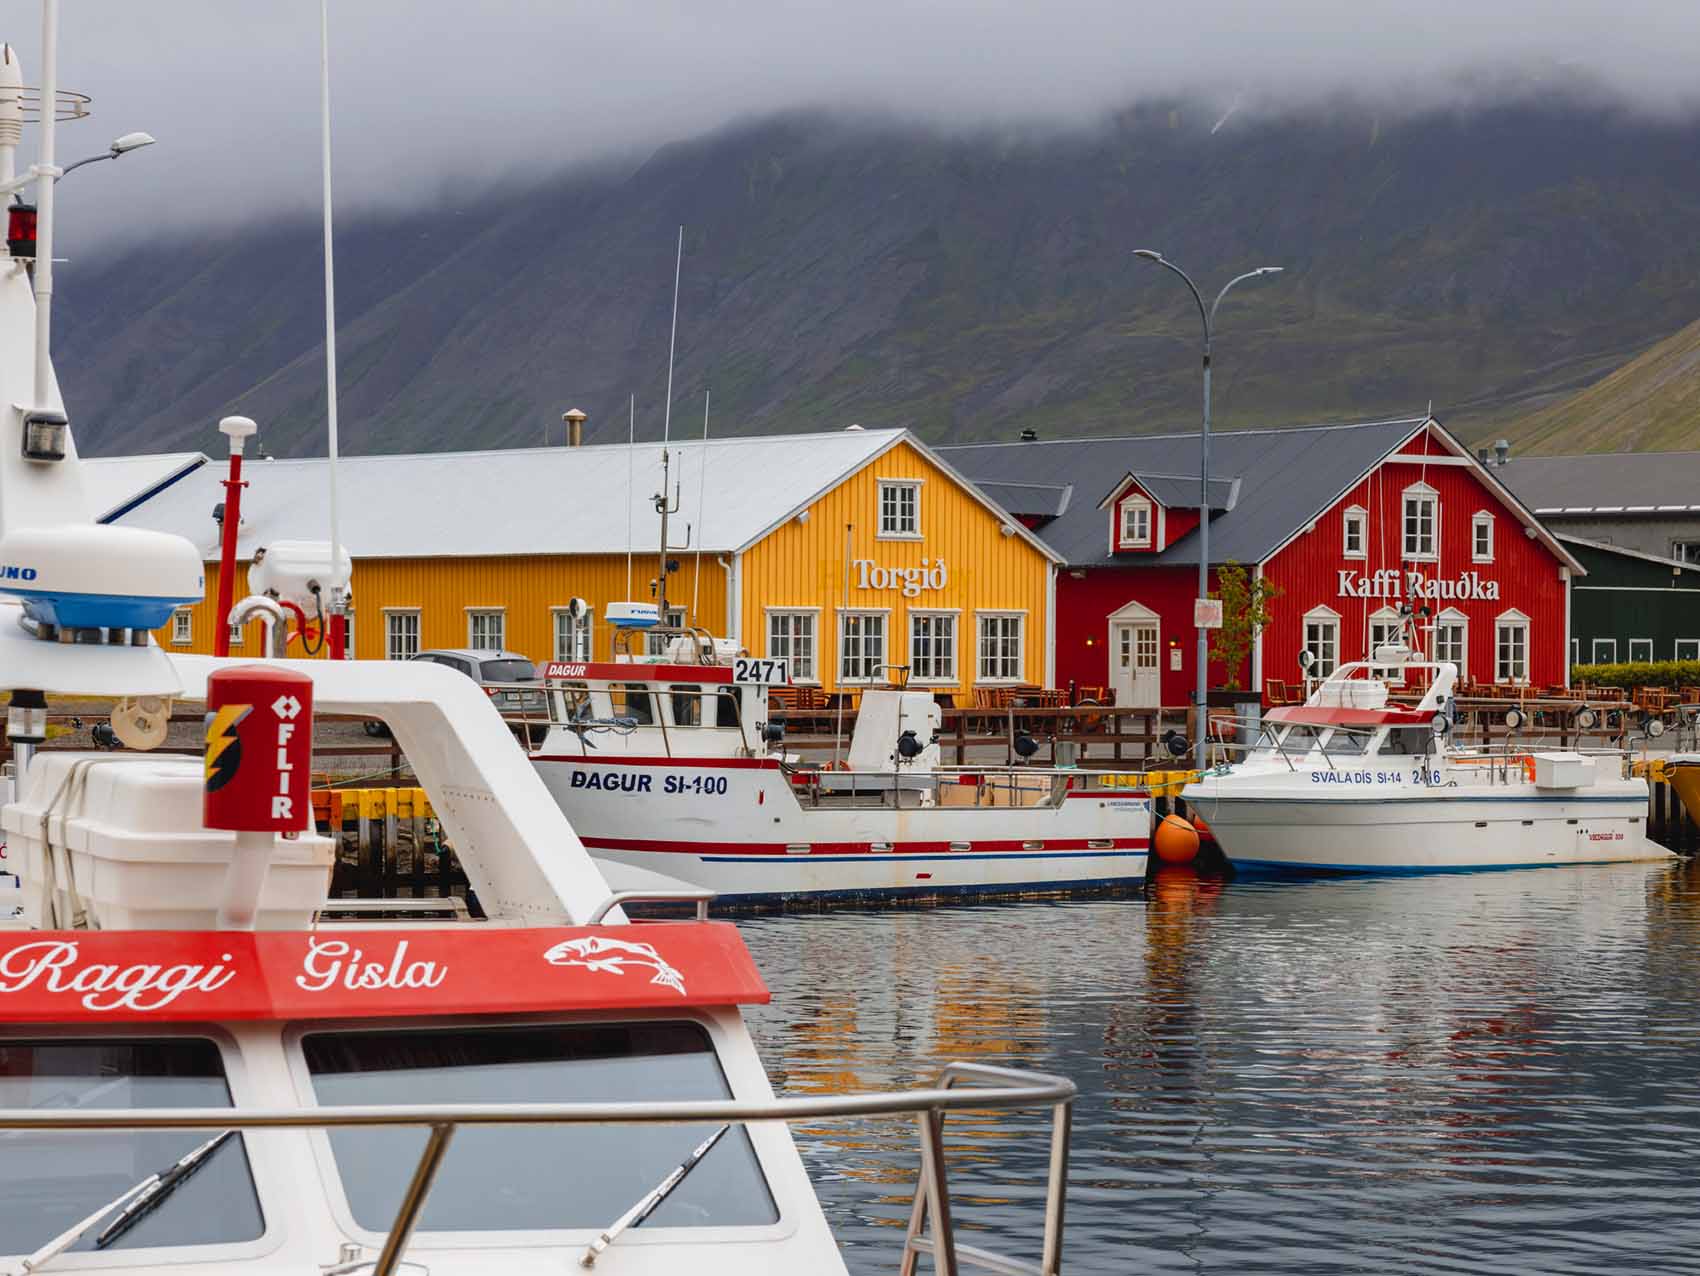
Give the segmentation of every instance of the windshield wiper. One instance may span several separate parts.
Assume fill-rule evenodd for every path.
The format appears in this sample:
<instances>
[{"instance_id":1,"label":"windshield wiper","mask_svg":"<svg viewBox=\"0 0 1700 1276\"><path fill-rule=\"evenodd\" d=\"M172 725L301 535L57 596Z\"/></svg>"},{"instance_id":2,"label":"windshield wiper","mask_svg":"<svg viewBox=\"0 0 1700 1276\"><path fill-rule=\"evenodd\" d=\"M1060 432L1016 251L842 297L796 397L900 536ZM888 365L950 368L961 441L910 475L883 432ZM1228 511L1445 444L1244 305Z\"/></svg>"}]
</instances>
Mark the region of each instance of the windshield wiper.
<instances>
[{"instance_id":1,"label":"windshield wiper","mask_svg":"<svg viewBox=\"0 0 1700 1276\"><path fill-rule=\"evenodd\" d=\"M167 1169L152 1174L65 1231L54 1237L23 1260L20 1271L27 1273L35 1271L69 1248L115 1210L123 1211L96 1238L96 1248L105 1248L164 1200L214 1153L236 1131L226 1130L192 1150Z\"/></svg>"},{"instance_id":2,"label":"windshield wiper","mask_svg":"<svg viewBox=\"0 0 1700 1276\"><path fill-rule=\"evenodd\" d=\"M676 1167L653 1189L638 1201L594 1241L588 1247L580 1259L580 1267L591 1268L604 1250L627 1229L641 1225L668 1197L726 1133L731 1127L730 1122L722 1125L704 1140L681 1164Z\"/></svg>"}]
</instances>

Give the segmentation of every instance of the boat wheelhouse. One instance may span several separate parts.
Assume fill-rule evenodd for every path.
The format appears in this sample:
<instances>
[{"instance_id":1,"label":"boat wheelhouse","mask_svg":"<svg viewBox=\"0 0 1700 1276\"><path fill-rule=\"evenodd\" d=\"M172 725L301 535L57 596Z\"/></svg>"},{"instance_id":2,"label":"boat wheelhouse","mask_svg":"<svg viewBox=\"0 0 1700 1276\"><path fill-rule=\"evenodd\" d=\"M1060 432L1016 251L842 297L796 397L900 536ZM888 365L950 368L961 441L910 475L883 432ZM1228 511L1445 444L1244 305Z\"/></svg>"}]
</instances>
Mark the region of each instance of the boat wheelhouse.
<instances>
[{"instance_id":1,"label":"boat wheelhouse","mask_svg":"<svg viewBox=\"0 0 1700 1276\"><path fill-rule=\"evenodd\" d=\"M703 633L650 631L659 656L606 663L553 662L545 670L552 722L531 760L592 854L602 861L645 867L713 889L723 900L762 904L839 899L926 898L970 893L1016 895L1133 888L1145 878L1152 804L1139 776L1000 763L944 766L938 742L941 713L931 693L875 686L862 690L848 747L829 760L807 761L787 744L785 715L770 702L770 690L785 677L785 662L741 656Z\"/></svg>"}]
</instances>

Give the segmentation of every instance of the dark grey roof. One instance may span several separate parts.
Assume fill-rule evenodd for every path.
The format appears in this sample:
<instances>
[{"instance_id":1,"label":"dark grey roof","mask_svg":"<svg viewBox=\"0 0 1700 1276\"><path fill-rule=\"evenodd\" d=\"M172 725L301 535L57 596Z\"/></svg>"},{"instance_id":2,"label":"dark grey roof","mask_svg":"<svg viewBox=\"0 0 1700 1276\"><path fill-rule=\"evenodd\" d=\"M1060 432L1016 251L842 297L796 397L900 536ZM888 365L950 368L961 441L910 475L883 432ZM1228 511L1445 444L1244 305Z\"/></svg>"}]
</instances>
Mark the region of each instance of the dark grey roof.
<instances>
[{"instance_id":1,"label":"dark grey roof","mask_svg":"<svg viewBox=\"0 0 1700 1276\"><path fill-rule=\"evenodd\" d=\"M1060 517L1067 509L1072 497L1072 486L1067 484L1050 484L987 481L976 484L985 495L1009 513L1051 519Z\"/></svg>"},{"instance_id":2,"label":"dark grey roof","mask_svg":"<svg viewBox=\"0 0 1700 1276\"><path fill-rule=\"evenodd\" d=\"M1211 560L1259 563L1426 423L1422 417L1358 424L1212 433L1212 473L1240 477L1237 504L1211 520ZM1127 562L1110 554L1107 518L1097 503L1127 472L1182 476L1191 468L1191 490L1196 495L1199 435L1191 433L1113 438L959 445L937 449L953 467L981 486L1015 482L1070 485L1096 497L1071 501L1062 515L1037 533L1072 566ZM1190 533L1149 561L1167 564L1197 564L1197 533Z\"/></svg>"},{"instance_id":3,"label":"dark grey roof","mask_svg":"<svg viewBox=\"0 0 1700 1276\"><path fill-rule=\"evenodd\" d=\"M1199 501L1199 480L1196 473L1190 476L1141 473L1130 474L1151 497L1167 508L1196 508ZM1212 477L1208 482L1210 509L1224 512L1233 508L1237 503L1240 486L1239 477ZM1101 508L1114 488L1109 488L1099 503ZM1122 486L1118 480L1116 487Z\"/></svg>"},{"instance_id":4,"label":"dark grey roof","mask_svg":"<svg viewBox=\"0 0 1700 1276\"><path fill-rule=\"evenodd\" d=\"M1700 511L1700 451L1657 453L1612 453L1565 456L1513 456L1506 465L1494 467L1492 473L1535 513L1544 517L1570 515L1647 517Z\"/></svg>"}]
</instances>

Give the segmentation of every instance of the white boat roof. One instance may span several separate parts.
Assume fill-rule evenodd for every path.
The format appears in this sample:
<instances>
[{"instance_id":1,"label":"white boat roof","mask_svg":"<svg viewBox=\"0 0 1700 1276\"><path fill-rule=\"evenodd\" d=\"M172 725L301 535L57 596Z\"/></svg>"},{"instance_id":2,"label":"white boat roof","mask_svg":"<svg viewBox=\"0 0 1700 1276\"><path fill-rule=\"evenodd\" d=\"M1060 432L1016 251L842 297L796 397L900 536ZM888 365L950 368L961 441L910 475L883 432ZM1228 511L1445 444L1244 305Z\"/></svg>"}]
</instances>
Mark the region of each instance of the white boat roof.
<instances>
[{"instance_id":1,"label":"white boat roof","mask_svg":"<svg viewBox=\"0 0 1700 1276\"><path fill-rule=\"evenodd\" d=\"M639 553L654 552L658 519L651 499L661 485L661 443L650 443L343 457L339 463L340 535L356 558L390 558L625 553L629 545ZM937 463L938 459L906 430L843 430L818 433L672 441L671 479L678 483L681 509L671 520L676 542L691 524L691 545L715 554L741 551L897 443L907 441ZM329 525L327 459L253 460L245 465L239 557L249 558L255 548L283 539L324 539ZM210 558L216 557L217 533L211 510L223 498L224 461L204 466L123 515L119 523L185 535Z\"/></svg>"},{"instance_id":2,"label":"white boat roof","mask_svg":"<svg viewBox=\"0 0 1700 1276\"><path fill-rule=\"evenodd\" d=\"M163 490L205 464L209 459L203 452L194 451L143 455L79 458L91 516L98 522L112 521L134 506L157 497Z\"/></svg>"}]
</instances>

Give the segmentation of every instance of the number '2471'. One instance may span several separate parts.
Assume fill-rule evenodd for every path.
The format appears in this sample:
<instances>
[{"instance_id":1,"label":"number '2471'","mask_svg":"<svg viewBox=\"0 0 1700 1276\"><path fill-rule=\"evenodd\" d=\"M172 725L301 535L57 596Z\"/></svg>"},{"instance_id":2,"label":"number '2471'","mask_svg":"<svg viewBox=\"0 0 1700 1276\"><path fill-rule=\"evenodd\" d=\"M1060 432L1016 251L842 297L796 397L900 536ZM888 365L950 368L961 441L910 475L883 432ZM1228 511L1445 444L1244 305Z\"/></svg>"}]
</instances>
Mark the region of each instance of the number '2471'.
<instances>
[{"instance_id":1,"label":"number '2471'","mask_svg":"<svg viewBox=\"0 0 1700 1276\"><path fill-rule=\"evenodd\" d=\"M739 657L734 660L733 679L735 684L767 686L790 684L788 660L746 657Z\"/></svg>"}]
</instances>

